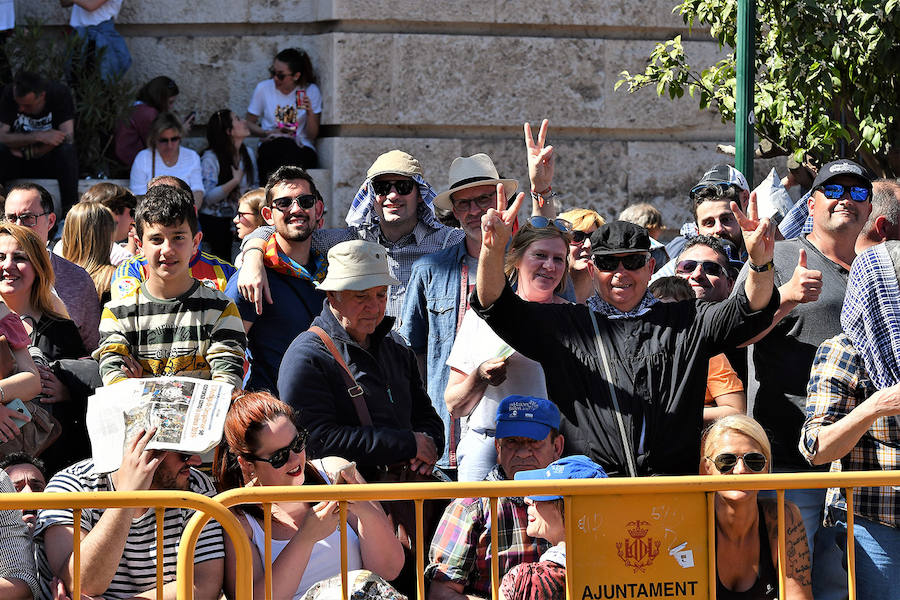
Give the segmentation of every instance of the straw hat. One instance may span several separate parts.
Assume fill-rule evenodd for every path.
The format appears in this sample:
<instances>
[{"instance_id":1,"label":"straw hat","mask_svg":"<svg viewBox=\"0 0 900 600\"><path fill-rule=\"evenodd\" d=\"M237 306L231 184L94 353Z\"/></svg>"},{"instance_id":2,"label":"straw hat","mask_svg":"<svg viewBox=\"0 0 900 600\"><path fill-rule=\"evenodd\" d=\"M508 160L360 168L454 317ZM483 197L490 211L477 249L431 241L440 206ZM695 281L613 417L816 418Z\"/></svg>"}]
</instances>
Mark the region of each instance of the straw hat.
<instances>
[{"instance_id":1,"label":"straw hat","mask_svg":"<svg viewBox=\"0 0 900 600\"><path fill-rule=\"evenodd\" d=\"M380 286L398 285L402 283L390 274L388 266L386 248L376 243L359 240L353 240L340 243L330 249L327 256L328 262L327 276L317 287L322 291L365 290Z\"/></svg>"},{"instance_id":2,"label":"straw hat","mask_svg":"<svg viewBox=\"0 0 900 600\"><path fill-rule=\"evenodd\" d=\"M518 181L511 179L501 179L495 166L489 156L483 153L479 153L468 157L458 157L452 161L449 173L449 181L448 190L436 196L434 202L435 206L447 210L452 210L450 195L459 191L478 186L503 184L508 200L513 197L518 189Z\"/></svg>"}]
</instances>

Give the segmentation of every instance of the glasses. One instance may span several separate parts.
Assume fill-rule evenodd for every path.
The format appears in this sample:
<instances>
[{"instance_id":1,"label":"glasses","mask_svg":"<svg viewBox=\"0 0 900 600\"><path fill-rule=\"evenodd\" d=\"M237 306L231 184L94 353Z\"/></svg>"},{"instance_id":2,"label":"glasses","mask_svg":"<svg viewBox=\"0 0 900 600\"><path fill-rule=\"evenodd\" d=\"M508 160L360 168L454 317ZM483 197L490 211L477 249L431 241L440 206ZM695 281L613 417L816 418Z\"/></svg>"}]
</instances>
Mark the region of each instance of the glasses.
<instances>
[{"instance_id":1,"label":"glasses","mask_svg":"<svg viewBox=\"0 0 900 600\"><path fill-rule=\"evenodd\" d=\"M851 200L858 202L864 202L869 199L870 191L868 188L860 186L847 186L840 184L828 184L821 187L821 189L826 198L831 199L839 199L843 197L845 193L849 193Z\"/></svg>"},{"instance_id":2,"label":"glasses","mask_svg":"<svg viewBox=\"0 0 900 600\"><path fill-rule=\"evenodd\" d=\"M27 227L33 227L39 217L50 214L50 211L37 214L25 213L18 215L10 214L6 214L5 217L8 222L18 224Z\"/></svg>"},{"instance_id":3,"label":"glasses","mask_svg":"<svg viewBox=\"0 0 900 600\"><path fill-rule=\"evenodd\" d=\"M273 68L269 68L270 75L279 81L281 81L287 77L291 76L291 73L283 73L275 71Z\"/></svg>"},{"instance_id":4,"label":"glasses","mask_svg":"<svg viewBox=\"0 0 900 600\"><path fill-rule=\"evenodd\" d=\"M413 188L416 184L415 180L409 179L403 180L388 180L372 181L372 187L376 195L383 196L387 196L393 187L395 189L398 195L406 195L412 192Z\"/></svg>"},{"instance_id":5,"label":"glasses","mask_svg":"<svg viewBox=\"0 0 900 600\"><path fill-rule=\"evenodd\" d=\"M279 210L283 212L290 210L295 202L302 209L308 210L314 206L317 201L317 197L312 194L305 194L294 197L288 197L290 196L276 198L272 201L272 205Z\"/></svg>"},{"instance_id":6,"label":"glasses","mask_svg":"<svg viewBox=\"0 0 900 600\"><path fill-rule=\"evenodd\" d=\"M624 256L607 255L603 256L594 256L594 262L599 271L615 271L621 263L625 270L633 271L639 269L646 265L649 259L649 255L645 254L628 254Z\"/></svg>"},{"instance_id":7,"label":"glasses","mask_svg":"<svg viewBox=\"0 0 900 600\"><path fill-rule=\"evenodd\" d=\"M572 233L572 239L571 243L576 244L582 244L588 237L589 239L590 234L584 231L578 230L574 230Z\"/></svg>"},{"instance_id":8,"label":"glasses","mask_svg":"<svg viewBox=\"0 0 900 600\"><path fill-rule=\"evenodd\" d=\"M546 217L540 216L532 216L527 219L528 224L536 228L541 228L554 227L564 233L569 234L572 232L573 228L572 224L567 220L559 218L552 220Z\"/></svg>"},{"instance_id":9,"label":"glasses","mask_svg":"<svg viewBox=\"0 0 900 600\"><path fill-rule=\"evenodd\" d=\"M302 430L298 432L289 445L272 452L268 458L262 458L251 454L246 456L250 460L269 463L273 468L278 469L284 466L289 459L291 453L298 454L304 452L307 439L307 432Z\"/></svg>"},{"instance_id":10,"label":"glasses","mask_svg":"<svg viewBox=\"0 0 900 600\"><path fill-rule=\"evenodd\" d=\"M182 139L181 136L171 136L173 137L165 138L159 138L157 141L158 144L163 144L179 142Z\"/></svg>"},{"instance_id":11,"label":"glasses","mask_svg":"<svg viewBox=\"0 0 900 600\"><path fill-rule=\"evenodd\" d=\"M481 210L485 210L496 205L496 193L490 193L469 199L450 199L454 209L455 210L468 213L471 209L472 205L474 205Z\"/></svg>"},{"instance_id":12,"label":"glasses","mask_svg":"<svg viewBox=\"0 0 900 600\"><path fill-rule=\"evenodd\" d=\"M703 272L714 277L720 277L726 274L726 270L723 266L716 262L712 261L682 260L676 266L676 274L689 275L694 272L699 264Z\"/></svg>"},{"instance_id":13,"label":"glasses","mask_svg":"<svg viewBox=\"0 0 900 600\"><path fill-rule=\"evenodd\" d=\"M767 460L765 456L759 452L749 452L742 455L731 453L721 453L714 458L706 457L705 458L712 461L719 472L725 474L730 472L736 467L738 459L742 460L745 466L754 472L761 472L766 468Z\"/></svg>"},{"instance_id":14,"label":"glasses","mask_svg":"<svg viewBox=\"0 0 900 600\"><path fill-rule=\"evenodd\" d=\"M236 213L239 219L244 220L251 220L256 217L256 214L252 212L241 212L239 211Z\"/></svg>"}]
</instances>

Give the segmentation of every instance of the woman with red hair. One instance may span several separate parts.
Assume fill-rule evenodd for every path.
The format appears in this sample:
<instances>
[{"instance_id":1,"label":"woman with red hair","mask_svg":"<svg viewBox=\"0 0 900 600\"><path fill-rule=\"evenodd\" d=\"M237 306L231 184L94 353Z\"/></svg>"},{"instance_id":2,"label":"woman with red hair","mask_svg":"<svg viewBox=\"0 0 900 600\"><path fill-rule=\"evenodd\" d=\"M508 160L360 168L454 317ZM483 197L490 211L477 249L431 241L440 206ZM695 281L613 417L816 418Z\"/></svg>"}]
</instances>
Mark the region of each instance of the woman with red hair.
<instances>
[{"instance_id":1,"label":"woman with red hair","mask_svg":"<svg viewBox=\"0 0 900 600\"><path fill-rule=\"evenodd\" d=\"M226 419L223 442L216 450L214 469L221 490L245 486L271 485L288 486L308 484L365 483L352 465L341 459L308 460L305 452L306 432L298 423L293 408L265 392L237 393ZM273 598L298 598L317 582L340 573L340 533L337 501L313 503L305 502L279 502L272 505L272 568ZM367 569L388 580L396 578L403 564L404 554L387 517L377 502L354 502L349 506L346 533L348 570ZM235 511L251 543L253 558L254 598L264 597L264 535L262 526L263 512L258 505L241 505ZM235 557L233 545L226 539L225 593L228 598L234 598L235 580Z\"/></svg>"}]
</instances>

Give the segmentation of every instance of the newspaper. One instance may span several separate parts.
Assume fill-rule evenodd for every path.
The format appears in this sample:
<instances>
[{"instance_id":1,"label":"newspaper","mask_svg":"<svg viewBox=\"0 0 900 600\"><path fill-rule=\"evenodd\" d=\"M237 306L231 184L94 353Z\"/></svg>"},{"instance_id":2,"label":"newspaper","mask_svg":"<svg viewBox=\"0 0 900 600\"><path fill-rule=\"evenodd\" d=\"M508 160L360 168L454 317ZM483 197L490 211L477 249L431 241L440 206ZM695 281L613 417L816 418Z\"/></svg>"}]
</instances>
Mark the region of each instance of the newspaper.
<instances>
[{"instance_id":1,"label":"newspaper","mask_svg":"<svg viewBox=\"0 0 900 600\"><path fill-rule=\"evenodd\" d=\"M232 385L215 381L182 377L160 377L143 379L131 379L100 388L88 400L86 419L96 473L107 473L117 470L121 464L126 444L135 438L141 430L158 429L147 446L147 450L169 450L193 454L206 454L220 442L232 392Z\"/></svg>"}]
</instances>

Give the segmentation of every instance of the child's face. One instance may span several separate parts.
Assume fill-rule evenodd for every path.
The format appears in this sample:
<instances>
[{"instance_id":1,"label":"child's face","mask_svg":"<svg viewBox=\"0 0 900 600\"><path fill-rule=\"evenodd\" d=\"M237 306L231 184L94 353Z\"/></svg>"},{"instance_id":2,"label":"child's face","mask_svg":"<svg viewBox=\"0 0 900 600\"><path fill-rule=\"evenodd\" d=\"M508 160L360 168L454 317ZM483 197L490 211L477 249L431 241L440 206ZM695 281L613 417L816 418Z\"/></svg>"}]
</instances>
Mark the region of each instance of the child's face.
<instances>
[{"instance_id":1,"label":"child's face","mask_svg":"<svg viewBox=\"0 0 900 600\"><path fill-rule=\"evenodd\" d=\"M158 224L146 224L143 229L143 234L140 241L140 246L148 262L148 271L154 275L164 280L173 280L188 273L191 259L199 248L201 233L192 236L187 220L182 223L170 226Z\"/></svg>"}]
</instances>

